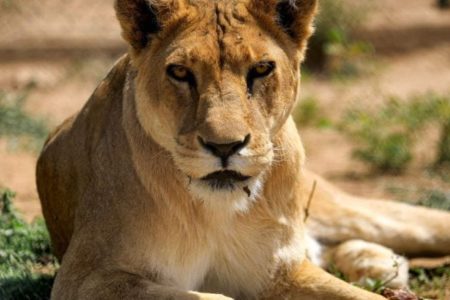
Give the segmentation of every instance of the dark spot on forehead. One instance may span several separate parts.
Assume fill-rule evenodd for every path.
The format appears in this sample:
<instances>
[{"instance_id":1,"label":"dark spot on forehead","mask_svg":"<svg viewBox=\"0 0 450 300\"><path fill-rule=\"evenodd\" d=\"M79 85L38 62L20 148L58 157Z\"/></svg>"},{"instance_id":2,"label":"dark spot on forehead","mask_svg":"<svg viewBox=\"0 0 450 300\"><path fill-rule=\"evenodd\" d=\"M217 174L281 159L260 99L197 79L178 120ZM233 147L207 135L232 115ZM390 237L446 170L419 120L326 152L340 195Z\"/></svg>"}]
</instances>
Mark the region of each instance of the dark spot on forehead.
<instances>
[{"instance_id":1,"label":"dark spot on forehead","mask_svg":"<svg viewBox=\"0 0 450 300\"><path fill-rule=\"evenodd\" d=\"M241 23L245 23L247 18L249 14L246 7L243 3L239 3L237 4L236 4L232 11L232 15L235 19Z\"/></svg>"},{"instance_id":2,"label":"dark spot on forehead","mask_svg":"<svg viewBox=\"0 0 450 300\"><path fill-rule=\"evenodd\" d=\"M208 27L204 27L202 30L201 28L200 35L206 36L210 35L210 31Z\"/></svg>"},{"instance_id":3,"label":"dark spot on forehead","mask_svg":"<svg viewBox=\"0 0 450 300\"><path fill-rule=\"evenodd\" d=\"M218 41L217 41L219 52L219 56L220 68L222 69L224 65L225 60L224 57L224 49L225 47L223 39L226 32L226 28L224 23L223 22L223 14L221 10L221 7L223 10L223 5L219 5L219 3L216 3L215 10L216 29L217 33L217 37Z\"/></svg>"},{"instance_id":4,"label":"dark spot on forehead","mask_svg":"<svg viewBox=\"0 0 450 300\"><path fill-rule=\"evenodd\" d=\"M246 6L242 3L237 3L234 1L220 1L215 3L215 14L214 18L216 31L217 32L218 60L220 63L220 68L223 69L225 64L234 62L237 63L236 59L247 62L251 55L250 45L245 46L245 39L242 34L242 29L248 23L250 15Z\"/></svg>"}]
</instances>

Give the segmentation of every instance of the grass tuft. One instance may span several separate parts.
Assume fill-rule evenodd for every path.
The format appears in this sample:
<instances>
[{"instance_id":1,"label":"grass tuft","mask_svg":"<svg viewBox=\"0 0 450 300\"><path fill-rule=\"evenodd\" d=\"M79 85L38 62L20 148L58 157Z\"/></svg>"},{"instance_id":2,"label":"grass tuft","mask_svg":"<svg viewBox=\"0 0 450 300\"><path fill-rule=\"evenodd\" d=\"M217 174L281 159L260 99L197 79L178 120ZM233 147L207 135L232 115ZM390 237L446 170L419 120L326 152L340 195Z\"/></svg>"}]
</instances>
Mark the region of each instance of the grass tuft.
<instances>
[{"instance_id":1,"label":"grass tuft","mask_svg":"<svg viewBox=\"0 0 450 300\"><path fill-rule=\"evenodd\" d=\"M309 50L307 54L306 67L312 70L317 70L326 71L328 74L340 79L351 78L361 73L368 65L368 58L374 51L371 45L362 41L358 41L353 38L353 33L356 28L360 27L366 17L369 10L369 5L360 3L353 3L349 5L348 1L342 0L322 0L320 4L320 9L319 14L316 20L316 30L309 43Z\"/></svg>"},{"instance_id":2,"label":"grass tuft","mask_svg":"<svg viewBox=\"0 0 450 300\"><path fill-rule=\"evenodd\" d=\"M12 204L15 194L9 190L0 191L0 205L1 209L0 220L0 264L0 299L4 300L23 299L36 300L45 299L49 299L50 292L56 267L56 260L51 253L49 235L43 220L39 219L31 224L26 223L17 213Z\"/></svg>"},{"instance_id":3,"label":"grass tuft","mask_svg":"<svg viewBox=\"0 0 450 300\"><path fill-rule=\"evenodd\" d=\"M409 101L402 101L396 98L392 98L383 106L377 110L371 111L361 108L351 109L346 114L338 127L359 145L353 153L354 157L368 164L376 171L384 173L400 173L406 169L409 163L413 158L412 150L424 128L430 125L438 127L441 133L441 137L438 143L435 164L438 167L450 165L450 95L442 96L431 94L427 94L413 98Z\"/></svg>"},{"instance_id":4,"label":"grass tuft","mask_svg":"<svg viewBox=\"0 0 450 300\"><path fill-rule=\"evenodd\" d=\"M414 268L410 270L410 277L409 284L411 289L417 294L427 299L449 299L447 298L450 294L450 266L442 266L437 268L431 269L418 268Z\"/></svg>"},{"instance_id":5,"label":"grass tuft","mask_svg":"<svg viewBox=\"0 0 450 300\"><path fill-rule=\"evenodd\" d=\"M302 127L312 126L313 127L323 128L327 128L332 126L332 122L323 114L323 110L320 106L316 98L312 97L307 97L304 99L302 99L295 109L293 113L294 121L295 119L296 124Z\"/></svg>"},{"instance_id":6,"label":"grass tuft","mask_svg":"<svg viewBox=\"0 0 450 300\"><path fill-rule=\"evenodd\" d=\"M420 205L435 209L450 211L450 191L444 192L445 191L435 190L428 190L422 198L418 203Z\"/></svg>"},{"instance_id":7,"label":"grass tuft","mask_svg":"<svg viewBox=\"0 0 450 300\"><path fill-rule=\"evenodd\" d=\"M23 107L27 99L30 88L29 88L19 93L8 93L0 91L0 137L6 137L10 145L14 148L20 146L30 150L39 150L42 146L48 134L48 127L43 119L36 118L31 116L24 111Z\"/></svg>"}]
</instances>

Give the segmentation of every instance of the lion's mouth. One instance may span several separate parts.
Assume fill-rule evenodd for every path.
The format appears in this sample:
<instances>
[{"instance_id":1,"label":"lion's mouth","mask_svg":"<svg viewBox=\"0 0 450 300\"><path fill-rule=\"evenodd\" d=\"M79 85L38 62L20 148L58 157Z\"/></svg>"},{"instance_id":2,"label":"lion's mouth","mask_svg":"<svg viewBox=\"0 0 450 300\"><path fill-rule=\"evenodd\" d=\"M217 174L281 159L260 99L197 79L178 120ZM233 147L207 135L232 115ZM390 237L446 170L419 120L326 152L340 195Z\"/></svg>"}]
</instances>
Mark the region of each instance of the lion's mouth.
<instances>
[{"instance_id":1,"label":"lion's mouth","mask_svg":"<svg viewBox=\"0 0 450 300\"><path fill-rule=\"evenodd\" d=\"M219 171L210 174L200 179L207 183L213 188L218 189L229 189L234 188L236 183L245 181L251 178L250 176L246 176L238 172L229 170Z\"/></svg>"}]
</instances>

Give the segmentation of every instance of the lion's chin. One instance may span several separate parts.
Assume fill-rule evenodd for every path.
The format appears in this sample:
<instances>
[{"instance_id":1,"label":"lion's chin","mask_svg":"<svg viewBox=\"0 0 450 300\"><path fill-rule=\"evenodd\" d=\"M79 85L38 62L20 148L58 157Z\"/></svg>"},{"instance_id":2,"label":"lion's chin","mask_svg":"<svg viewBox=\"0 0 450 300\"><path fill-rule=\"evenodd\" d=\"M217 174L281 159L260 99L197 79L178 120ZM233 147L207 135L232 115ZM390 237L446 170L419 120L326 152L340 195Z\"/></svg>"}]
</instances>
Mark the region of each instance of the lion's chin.
<instances>
[{"instance_id":1,"label":"lion's chin","mask_svg":"<svg viewBox=\"0 0 450 300\"><path fill-rule=\"evenodd\" d=\"M233 171L222 171L209 174L203 178L190 180L188 187L191 194L198 200L203 202L205 206L213 210L220 210L226 212L239 212L243 213L247 211L251 205L258 197L263 185L262 176L249 177Z\"/></svg>"}]
</instances>

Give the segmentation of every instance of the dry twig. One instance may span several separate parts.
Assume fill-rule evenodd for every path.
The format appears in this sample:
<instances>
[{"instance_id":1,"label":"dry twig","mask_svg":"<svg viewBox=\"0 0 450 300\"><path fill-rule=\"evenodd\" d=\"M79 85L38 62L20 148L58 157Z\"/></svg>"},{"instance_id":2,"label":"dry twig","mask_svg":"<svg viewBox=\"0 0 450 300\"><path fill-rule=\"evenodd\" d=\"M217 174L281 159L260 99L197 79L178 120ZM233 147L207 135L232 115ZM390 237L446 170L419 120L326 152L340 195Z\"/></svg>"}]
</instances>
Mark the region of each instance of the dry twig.
<instances>
[{"instance_id":1,"label":"dry twig","mask_svg":"<svg viewBox=\"0 0 450 300\"><path fill-rule=\"evenodd\" d=\"M304 211L304 221L306 224L306 222L309 217L309 212L311 203L316 189L317 183L316 179L313 183L312 189L309 195L308 201Z\"/></svg>"}]
</instances>

